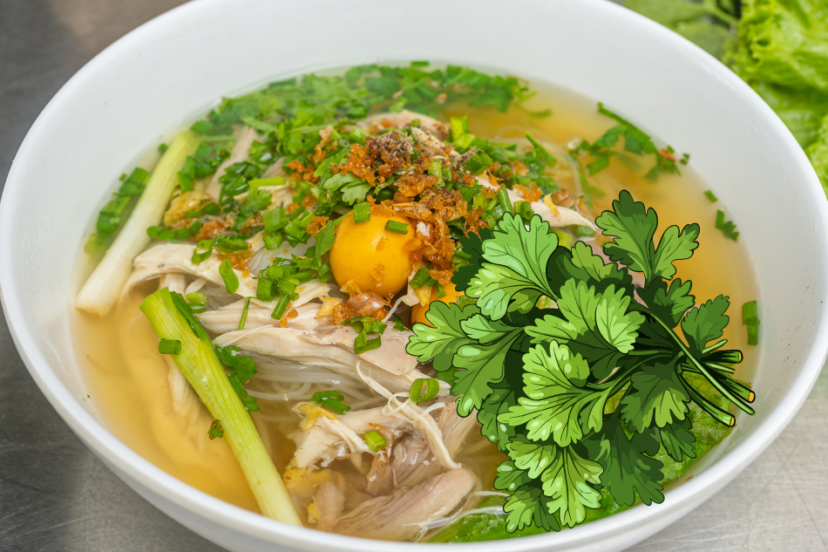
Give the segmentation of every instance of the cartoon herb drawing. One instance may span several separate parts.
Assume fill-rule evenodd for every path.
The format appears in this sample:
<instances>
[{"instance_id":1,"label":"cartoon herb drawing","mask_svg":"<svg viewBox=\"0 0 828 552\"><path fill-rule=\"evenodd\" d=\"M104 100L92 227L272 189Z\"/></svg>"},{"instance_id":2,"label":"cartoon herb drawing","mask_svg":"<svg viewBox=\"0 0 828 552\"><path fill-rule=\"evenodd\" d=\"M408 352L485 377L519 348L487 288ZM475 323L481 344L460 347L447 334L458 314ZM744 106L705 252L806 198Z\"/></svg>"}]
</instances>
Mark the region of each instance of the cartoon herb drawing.
<instances>
[{"instance_id":1,"label":"cartoon herb drawing","mask_svg":"<svg viewBox=\"0 0 828 552\"><path fill-rule=\"evenodd\" d=\"M458 269L452 281L465 295L458 304L433 303L425 316L432 325L416 324L407 351L421 362L431 361L440 378L451 383L461 416L477 415L483 434L510 458L499 466L495 487L508 493L506 529L509 533L533 525L555 531L584 522L588 509L599 509L602 491L609 492L619 505L662 503L662 462L654 457L661 447L676 461L695 456L690 407L693 403L724 426L734 426L735 417L699 391L710 388L750 415L755 393L732 377L743 353L724 349L723 329L728 325L729 298L722 295L696 306L690 281L678 280L673 262L690 258L698 245L699 225L667 228L656 241L658 215L624 191L595 222L609 240L602 249L609 262L580 241L569 250L537 215L528 220L506 213L493 231L483 230L460 240L471 265ZM555 302L553 308L538 308L541 297ZM632 273L641 273L644 282L634 286Z\"/></svg>"}]
</instances>

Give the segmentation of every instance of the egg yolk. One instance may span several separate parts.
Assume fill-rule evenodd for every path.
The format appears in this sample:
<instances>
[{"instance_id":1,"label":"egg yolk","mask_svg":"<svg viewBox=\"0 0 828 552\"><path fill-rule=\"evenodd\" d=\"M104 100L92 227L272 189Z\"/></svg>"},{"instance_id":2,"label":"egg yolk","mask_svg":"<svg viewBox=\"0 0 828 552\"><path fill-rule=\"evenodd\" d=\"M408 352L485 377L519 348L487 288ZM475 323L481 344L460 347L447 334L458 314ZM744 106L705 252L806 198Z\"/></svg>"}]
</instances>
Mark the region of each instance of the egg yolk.
<instances>
[{"instance_id":1,"label":"egg yolk","mask_svg":"<svg viewBox=\"0 0 828 552\"><path fill-rule=\"evenodd\" d=\"M411 319L412 326L415 323L422 323L431 326L433 326L426 318L425 314L431 304L435 301L439 301L447 304L451 304L457 301L458 296L463 295L463 292L458 292L455 288L454 284L450 284L444 286L445 294L442 298L438 297L436 289L433 289L429 305L423 306L419 303L412 308Z\"/></svg>"},{"instance_id":2,"label":"egg yolk","mask_svg":"<svg viewBox=\"0 0 828 552\"><path fill-rule=\"evenodd\" d=\"M388 210L378 206L373 208L371 218L366 222L356 224L352 213L346 216L337 227L335 241L330 253L330 263L333 275L338 285L351 293L371 291L385 297L396 294L406 286L412 270L412 264L407 247L415 235L414 228L408 219L400 216L388 214ZM390 221L407 224L406 233L402 234L386 230L386 224Z\"/></svg>"}]
</instances>

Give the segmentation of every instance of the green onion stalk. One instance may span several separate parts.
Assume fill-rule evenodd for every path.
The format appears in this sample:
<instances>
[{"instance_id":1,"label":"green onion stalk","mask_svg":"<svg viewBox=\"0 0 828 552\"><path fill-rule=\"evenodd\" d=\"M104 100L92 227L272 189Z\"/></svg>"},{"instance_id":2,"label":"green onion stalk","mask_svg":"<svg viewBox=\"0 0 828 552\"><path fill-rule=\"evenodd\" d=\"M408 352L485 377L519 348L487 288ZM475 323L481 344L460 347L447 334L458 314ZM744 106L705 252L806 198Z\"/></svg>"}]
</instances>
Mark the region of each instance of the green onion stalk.
<instances>
[{"instance_id":1,"label":"green onion stalk","mask_svg":"<svg viewBox=\"0 0 828 552\"><path fill-rule=\"evenodd\" d=\"M179 134L167 148L152 174L134 210L110 248L84 285L76 299L76 307L95 316L104 317L115 303L122 288L130 274L135 257L148 245L150 238L147 234L147 228L159 224L178 181L178 174L188 157L196 151L199 141L195 134L188 130Z\"/></svg>"},{"instance_id":2,"label":"green onion stalk","mask_svg":"<svg viewBox=\"0 0 828 552\"><path fill-rule=\"evenodd\" d=\"M141 311L146 315L160 339L178 341L181 345L179 353L170 355L214 418L218 421L230 446L242 469L263 515L285 523L301 526L301 522L292 502L251 418L229 380L206 332L190 312L183 297L163 287L147 297L140 306Z\"/></svg>"}]
</instances>

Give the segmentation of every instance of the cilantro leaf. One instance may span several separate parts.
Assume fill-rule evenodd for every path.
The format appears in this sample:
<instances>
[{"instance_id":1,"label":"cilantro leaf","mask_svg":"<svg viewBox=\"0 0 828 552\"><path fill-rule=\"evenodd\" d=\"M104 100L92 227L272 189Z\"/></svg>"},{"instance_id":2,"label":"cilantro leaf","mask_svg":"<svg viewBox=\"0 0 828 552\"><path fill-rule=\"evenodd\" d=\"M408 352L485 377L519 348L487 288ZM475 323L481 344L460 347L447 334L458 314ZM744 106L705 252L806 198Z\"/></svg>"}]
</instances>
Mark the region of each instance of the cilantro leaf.
<instances>
[{"instance_id":1,"label":"cilantro leaf","mask_svg":"<svg viewBox=\"0 0 828 552\"><path fill-rule=\"evenodd\" d=\"M696 458L695 447L696 436L690 431L693 425L689 416L682 421L665 425L659 432L662 444L667 454L677 462L681 462L685 456L692 458Z\"/></svg>"},{"instance_id":2,"label":"cilantro leaf","mask_svg":"<svg viewBox=\"0 0 828 552\"><path fill-rule=\"evenodd\" d=\"M689 311L681 322L681 328L691 351L697 357L701 356L707 343L720 338L724 329L729 322L729 318L725 313L729 307L729 297L720 295L713 300L709 300L700 306Z\"/></svg>"},{"instance_id":3,"label":"cilantro leaf","mask_svg":"<svg viewBox=\"0 0 828 552\"><path fill-rule=\"evenodd\" d=\"M501 383L492 385L492 393L486 398L478 412L477 418L481 425L481 434L491 442L496 444L499 450L506 451L506 446L516 434L515 427L498 421L499 416L508 412L510 407L517 404L517 393L507 384Z\"/></svg>"},{"instance_id":4,"label":"cilantro leaf","mask_svg":"<svg viewBox=\"0 0 828 552\"><path fill-rule=\"evenodd\" d=\"M663 488L660 483L662 462L645 455L645 451L656 454L658 443L647 434L635 436L631 442L615 415L606 421L602 430L584 441L589 458L596 460L603 468L601 483L606 486L619 505L632 506L635 502L636 491L644 504L661 503L665 497L661 492Z\"/></svg>"},{"instance_id":5,"label":"cilantro leaf","mask_svg":"<svg viewBox=\"0 0 828 552\"><path fill-rule=\"evenodd\" d=\"M676 270L672 263L676 261L690 258L698 245L699 228L697 224L688 225L681 231L675 226L669 227L662 236L657 249L653 242L658 223L658 217L654 209L647 209L643 203L635 202L630 193L625 190L620 193L618 200L613 201L613 211L604 211L596 220L596 225L600 227L606 235L614 238L614 242L608 243L604 246L604 251L613 261L620 262L635 271L644 273L647 284L657 277L669 279L675 275Z\"/></svg>"},{"instance_id":6,"label":"cilantro leaf","mask_svg":"<svg viewBox=\"0 0 828 552\"><path fill-rule=\"evenodd\" d=\"M559 454L551 466L544 471L542 477L544 494L553 498L547 505L550 512L558 511L561 525L572 527L584 521L587 508L596 509L600 507L601 494L588 484L599 484L603 467L598 463L580 456L571 448L559 449Z\"/></svg>"},{"instance_id":7,"label":"cilantro leaf","mask_svg":"<svg viewBox=\"0 0 828 552\"><path fill-rule=\"evenodd\" d=\"M556 517L548 511L547 500L541 487L535 484L527 484L517 489L506 501L503 509L508 515L506 521L506 531L511 533L517 530L521 530L532 525L543 528L547 531L559 531L561 527Z\"/></svg>"},{"instance_id":8,"label":"cilantro leaf","mask_svg":"<svg viewBox=\"0 0 828 552\"><path fill-rule=\"evenodd\" d=\"M239 354L240 349L237 347L227 347L215 346L216 353L220 361L227 369L231 376L236 376L241 383L245 383L257 373L255 362L251 357Z\"/></svg>"},{"instance_id":9,"label":"cilantro leaf","mask_svg":"<svg viewBox=\"0 0 828 552\"><path fill-rule=\"evenodd\" d=\"M580 355L575 355L564 345L559 345L553 341L549 346L539 345L530 350L523 358L525 372L523 376L525 385L524 390L527 396L519 399L519 404L510 408L508 413L501 415L498 420L509 425L518 426L526 423L527 437L531 440L546 440L551 436L559 446L564 447L581 440L586 433L600 430L603 420L603 410L611 388L597 390L585 385L590 373L589 367Z\"/></svg>"},{"instance_id":10,"label":"cilantro leaf","mask_svg":"<svg viewBox=\"0 0 828 552\"><path fill-rule=\"evenodd\" d=\"M540 478L543 483L543 494L551 499L547 504L550 513L558 512L561 524L565 526L573 526L585 520L587 508L598 508L600 501L600 494L586 483L599 484L602 470L601 465L578 455L571 447L559 448L553 444L533 443L519 438L508 445L508 453L516 468L524 470L527 476L533 479Z\"/></svg>"},{"instance_id":11,"label":"cilantro leaf","mask_svg":"<svg viewBox=\"0 0 828 552\"><path fill-rule=\"evenodd\" d=\"M516 491L518 488L531 482L532 479L525 470L517 468L512 460L507 460L498 465L497 470L497 475L493 485L495 489L512 492Z\"/></svg>"},{"instance_id":12,"label":"cilantro leaf","mask_svg":"<svg viewBox=\"0 0 828 552\"><path fill-rule=\"evenodd\" d=\"M467 236L462 236L458 239L462 252L468 256L469 265L458 267L452 278L452 283L454 283L456 290L465 292L480 267L484 261L482 245L484 241L492 239L492 234L490 230L486 229L480 229L478 234L471 233Z\"/></svg>"},{"instance_id":13,"label":"cilantro leaf","mask_svg":"<svg viewBox=\"0 0 828 552\"><path fill-rule=\"evenodd\" d=\"M603 380L615 368L622 355L633 349L638 334L637 330L645 320L643 315L634 311L629 311L630 297L625 295L623 290L616 291L613 284L599 294L594 287L588 287L586 283L570 280L562 287L558 307L564 319L550 314L524 330L533 338L534 344L551 340L568 346L575 353L586 359L596 380Z\"/></svg>"},{"instance_id":14,"label":"cilantro leaf","mask_svg":"<svg viewBox=\"0 0 828 552\"><path fill-rule=\"evenodd\" d=\"M484 400L492 393L491 385L500 381L504 375L505 359L511 346L522 334L522 328L517 328L507 332L493 333L488 336L486 344L475 342L461 345L456 351L454 358L454 365L459 369L455 374L456 379L452 389L452 395L463 395L457 399L458 406L458 414L465 417L469 415L473 409L480 409Z\"/></svg>"},{"instance_id":15,"label":"cilantro leaf","mask_svg":"<svg viewBox=\"0 0 828 552\"><path fill-rule=\"evenodd\" d=\"M661 428L668 424L685 419L690 398L677 373L673 362L663 363L657 361L652 364L643 366L640 370L632 375L630 388L621 400L620 406L622 419L630 429L641 433L654 426Z\"/></svg>"},{"instance_id":16,"label":"cilantro leaf","mask_svg":"<svg viewBox=\"0 0 828 552\"><path fill-rule=\"evenodd\" d=\"M468 338L461 326L461 322L479 313L479 308L472 304L461 307L455 304L449 305L435 300L430 306L426 314L426 318L433 326L422 324L415 324L413 328L414 335L410 339L405 351L410 355L418 357L418 361L422 363L433 361L434 369L439 372L449 371L452 367L453 359L457 351L461 346L474 343L474 339Z\"/></svg>"},{"instance_id":17,"label":"cilantro leaf","mask_svg":"<svg viewBox=\"0 0 828 552\"><path fill-rule=\"evenodd\" d=\"M528 231L521 217L507 213L501 220L492 238L482 243L483 257L486 261L471 281L465 293L470 297L477 299L482 313L494 320L500 319L509 311L529 312L541 295L553 296L545 276L547 262L558 245L558 236L549 230L549 225L538 216L531 217Z\"/></svg>"},{"instance_id":18,"label":"cilantro leaf","mask_svg":"<svg viewBox=\"0 0 828 552\"><path fill-rule=\"evenodd\" d=\"M657 279L645 287L637 290L638 294L645 303L652 314L671 328L676 327L683 316L695 303L695 297L690 294L692 286L691 282L682 283L680 279L672 280L669 285L663 280Z\"/></svg>"},{"instance_id":19,"label":"cilantro leaf","mask_svg":"<svg viewBox=\"0 0 828 552\"><path fill-rule=\"evenodd\" d=\"M609 284L614 284L617 289L623 289L628 295L632 296L634 288L631 275L627 271L623 271L616 263L605 263L602 257L594 253L591 247L583 242L577 242L572 249L572 263L576 270L580 270L585 277L579 278L587 281L599 291L603 291Z\"/></svg>"}]
</instances>

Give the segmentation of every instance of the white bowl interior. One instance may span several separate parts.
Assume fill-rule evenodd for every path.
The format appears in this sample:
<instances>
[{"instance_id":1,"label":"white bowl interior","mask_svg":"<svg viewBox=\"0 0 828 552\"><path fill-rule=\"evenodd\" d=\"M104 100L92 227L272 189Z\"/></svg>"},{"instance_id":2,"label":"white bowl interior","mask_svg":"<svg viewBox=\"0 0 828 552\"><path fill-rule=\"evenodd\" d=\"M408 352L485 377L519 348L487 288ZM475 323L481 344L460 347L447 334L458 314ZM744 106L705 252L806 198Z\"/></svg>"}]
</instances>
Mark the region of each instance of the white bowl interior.
<instances>
[{"instance_id":1,"label":"white bowl interior","mask_svg":"<svg viewBox=\"0 0 828 552\"><path fill-rule=\"evenodd\" d=\"M213 540L235 550L264 549L267 542L315 550L321 541L331 550L383 550L387 545L287 527L215 500L167 476L120 443L96 420L93 401L87 401L72 342L69 313L78 287L77 264L83 242L118 175L166 133L220 98L282 76L359 63L418 59L484 66L562 85L607 104L679 150L692 152L692 164L737 220L754 266L722 269L754 271L761 300L762 335L759 366L755 380L757 416L739 416L737 431L697 470L696 478L669 493L663 505L633 510L562 533L476 546L479 550L532 549L617 549L646 537L708 498L765 448L794 415L815 380L825 358L828 209L817 179L802 151L770 109L726 68L675 34L603 0L526 0L519 2L459 0L449 3L425 0L417 5L376 0L281 2L261 0L202 0L171 11L118 41L79 72L49 104L28 135L12 167L0 207L0 283L5 311L19 348L35 380L68 424L128 483L175 518Z\"/></svg>"}]
</instances>

